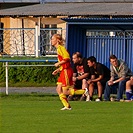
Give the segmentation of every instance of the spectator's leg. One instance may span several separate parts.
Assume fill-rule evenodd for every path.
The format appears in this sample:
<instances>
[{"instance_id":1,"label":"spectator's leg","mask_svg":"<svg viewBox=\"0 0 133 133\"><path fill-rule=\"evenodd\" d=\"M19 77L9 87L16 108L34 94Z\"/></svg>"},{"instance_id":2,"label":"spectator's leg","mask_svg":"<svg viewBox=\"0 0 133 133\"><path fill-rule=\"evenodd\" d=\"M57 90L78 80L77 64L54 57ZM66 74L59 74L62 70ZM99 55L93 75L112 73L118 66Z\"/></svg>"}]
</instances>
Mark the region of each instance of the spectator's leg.
<instances>
[{"instance_id":1,"label":"spectator's leg","mask_svg":"<svg viewBox=\"0 0 133 133\"><path fill-rule=\"evenodd\" d=\"M82 89L82 80L77 80L74 85L74 88L77 89Z\"/></svg>"},{"instance_id":2,"label":"spectator's leg","mask_svg":"<svg viewBox=\"0 0 133 133\"><path fill-rule=\"evenodd\" d=\"M126 99L129 100L130 100L130 99L132 96L132 91L131 84L131 80L130 80L126 82Z\"/></svg>"},{"instance_id":3,"label":"spectator's leg","mask_svg":"<svg viewBox=\"0 0 133 133\"><path fill-rule=\"evenodd\" d=\"M111 88L112 87L108 85L108 82L106 82L106 84L104 92L104 100L105 100L109 101L110 99Z\"/></svg>"},{"instance_id":4,"label":"spectator's leg","mask_svg":"<svg viewBox=\"0 0 133 133\"><path fill-rule=\"evenodd\" d=\"M89 84L89 90L90 100L92 100L94 89L94 83L90 83L92 84Z\"/></svg>"},{"instance_id":5,"label":"spectator's leg","mask_svg":"<svg viewBox=\"0 0 133 133\"><path fill-rule=\"evenodd\" d=\"M128 80L122 80L124 81L120 81L118 85L117 100L118 98L118 100L123 99L123 93L125 88L126 82Z\"/></svg>"},{"instance_id":6,"label":"spectator's leg","mask_svg":"<svg viewBox=\"0 0 133 133\"><path fill-rule=\"evenodd\" d=\"M98 81L97 83L98 93L98 97L101 101L102 99L102 95L103 87L101 83L101 82Z\"/></svg>"},{"instance_id":7,"label":"spectator's leg","mask_svg":"<svg viewBox=\"0 0 133 133\"><path fill-rule=\"evenodd\" d=\"M88 84L85 78L84 80L83 78L82 83L82 89L88 88Z\"/></svg>"}]
</instances>

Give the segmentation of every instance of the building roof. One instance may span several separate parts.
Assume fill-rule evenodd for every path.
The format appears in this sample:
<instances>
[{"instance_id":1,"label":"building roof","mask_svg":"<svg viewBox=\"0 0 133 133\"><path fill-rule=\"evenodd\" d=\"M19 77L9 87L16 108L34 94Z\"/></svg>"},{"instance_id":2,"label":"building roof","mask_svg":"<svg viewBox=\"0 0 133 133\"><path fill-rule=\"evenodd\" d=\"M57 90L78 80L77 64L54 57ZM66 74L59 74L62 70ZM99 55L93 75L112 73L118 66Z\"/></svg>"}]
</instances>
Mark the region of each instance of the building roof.
<instances>
[{"instance_id":1,"label":"building roof","mask_svg":"<svg viewBox=\"0 0 133 133\"><path fill-rule=\"evenodd\" d=\"M41 16L86 16L103 15L101 16L106 15L119 16L119 15L123 16L128 15L133 15L133 1L131 4L131 2L113 3L100 3L78 2L71 3L69 2L62 2L56 3L57 2L53 3L49 3L39 4L28 6L21 7L15 8L6 9L0 10L0 17L8 17L6 16L14 17L19 16L17 17L30 16L38 17Z\"/></svg>"},{"instance_id":2,"label":"building roof","mask_svg":"<svg viewBox=\"0 0 133 133\"><path fill-rule=\"evenodd\" d=\"M129 30L133 30L133 17L119 18L121 17L113 18L113 16L110 20L110 18L105 18L105 17L103 18L63 18L61 19L65 21L69 24L77 25L83 28L83 29L94 30L110 30L115 31L115 30L119 31L118 30L122 31Z\"/></svg>"},{"instance_id":3,"label":"building roof","mask_svg":"<svg viewBox=\"0 0 133 133\"><path fill-rule=\"evenodd\" d=\"M40 3L53 2L118 2L116 3L121 2L130 2L133 0L0 0L0 3L35 3L33 2Z\"/></svg>"},{"instance_id":4,"label":"building roof","mask_svg":"<svg viewBox=\"0 0 133 133\"><path fill-rule=\"evenodd\" d=\"M40 3L40 0L0 0L0 3Z\"/></svg>"}]
</instances>

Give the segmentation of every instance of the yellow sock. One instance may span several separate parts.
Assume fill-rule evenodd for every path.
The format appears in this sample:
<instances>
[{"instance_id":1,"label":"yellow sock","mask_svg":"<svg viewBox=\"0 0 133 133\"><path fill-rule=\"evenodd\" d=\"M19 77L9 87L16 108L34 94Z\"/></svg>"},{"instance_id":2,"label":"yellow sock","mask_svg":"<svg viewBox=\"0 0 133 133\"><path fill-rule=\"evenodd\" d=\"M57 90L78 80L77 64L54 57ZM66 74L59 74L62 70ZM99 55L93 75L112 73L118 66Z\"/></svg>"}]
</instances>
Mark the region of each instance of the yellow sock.
<instances>
[{"instance_id":1,"label":"yellow sock","mask_svg":"<svg viewBox=\"0 0 133 133\"><path fill-rule=\"evenodd\" d=\"M77 95L81 95L84 94L85 90L81 89L79 90L75 90L75 94Z\"/></svg>"},{"instance_id":2,"label":"yellow sock","mask_svg":"<svg viewBox=\"0 0 133 133\"><path fill-rule=\"evenodd\" d=\"M62 94L60 94L59 97L62 103L65 107L70 108L70 104L68 102L66 95Z\"/></svg>"},{"instance_id":3,"label":"yellow sock","mask_svg":"<svg viewBox=\"0 0 133 133\"><path fill-rule=\"evenodd\" d=\"M70 95L75 95L73 94L77 95L81 95L84 94L85 90L81 89L80 90L70 89Z\"/></svg>"}]
</instances>

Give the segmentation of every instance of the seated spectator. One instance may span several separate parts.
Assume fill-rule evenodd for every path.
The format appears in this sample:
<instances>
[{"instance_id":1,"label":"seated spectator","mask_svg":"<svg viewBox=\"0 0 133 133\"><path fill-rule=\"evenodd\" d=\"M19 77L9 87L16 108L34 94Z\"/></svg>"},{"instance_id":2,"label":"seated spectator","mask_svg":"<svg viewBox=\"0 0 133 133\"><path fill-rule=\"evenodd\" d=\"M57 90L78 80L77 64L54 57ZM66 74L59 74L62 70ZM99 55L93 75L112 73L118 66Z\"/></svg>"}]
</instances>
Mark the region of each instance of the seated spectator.
<instances>
[{"instance_id":1,"label":"seated spectator","mask_svg":"<svg viewBox=\"0 0 133 133\"><path fill-rule=\"evenodd\" d=\"M88 64L90 68L91 79L90 79L87 81L89 85L89 92L90 98L89 100L91 101L93 96L94 88L97 87L98 91L98 99L97 97L96 101L101 101L102 99L102 95L104 87L106 83L110 78L110 70L104 65L96 61L96 58L93 56L92 56L88 58Z\"/></svg>"},{"instance_id":2,"label":"seated spectator","mask_svg":"<svg viewBox=\"0 0 133 133\"><path fill-rule=\"evenodd\" d=\"M126 83L126 98L127 100L125 101L129 101L133 100L132 95L133 97L133 76L131 76L130 81L129 79Z\"/></svg>"},{"instance_id":3,"label":"seated spectator","mask_svg":"<svg viewBox=\"0 0 133 133\"><path fill-rule=\"evenodd\" d=\"M83 58L81 54L82 53L76 52L74 54L73 52L72 59L72 60L74 64L73 71L74 71L73 76L74 88L77 89L86 89L84 88L88 89L88 85L86 79L88 78L89 74L89 68L87 64L87 58ZM85 97L87 96L83 95L80 100L84 100L87 98ZM69 95L68 101L69 100L73 100L72 98L74 97Z\"/></svg>"},{"instance_id":4,"label":"seated spectator","mask_svg":"<svg viewBox=\"0 0 133 133\"><path fill-rule=\"evenodd\" d=\"M110 100L110 96L112 89L113 89L117 90L118 88L117 95L117 96L115 100L116 101L121 101L119 100L123 99L123 93L125 88L126 82L126 80L127 82L132 74L131 70L129 69L127 65L124 61L120 59L118 60L116 56L115 55L111 55L109 59L110 59L111 67L110 66L111 72L111 76L110 80L106 83L106 85L104 93L104 99L105 101L109 101Z\"/></svg>"}]
</instances>

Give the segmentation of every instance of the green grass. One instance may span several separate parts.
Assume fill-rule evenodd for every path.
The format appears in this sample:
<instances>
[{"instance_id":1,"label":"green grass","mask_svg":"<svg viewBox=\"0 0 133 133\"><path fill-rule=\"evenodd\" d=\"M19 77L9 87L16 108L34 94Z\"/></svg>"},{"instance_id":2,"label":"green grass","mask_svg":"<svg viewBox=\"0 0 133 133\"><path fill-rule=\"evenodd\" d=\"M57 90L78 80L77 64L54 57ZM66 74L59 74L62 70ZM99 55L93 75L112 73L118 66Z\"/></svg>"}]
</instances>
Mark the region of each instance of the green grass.
<instances>
[{"instance_id":1,"label":"green grass","mask_svg":"<svg viewBox=\"0 0 133 133\"><path fill-rule=\"evenodd\" d=\"M59 111L62 105L57 95L37 94L11 94L8 96L1 94L0 103L0 112L1 122L0 133L133 133L133 102L128 103L124 102L91 102L71 101L70 103L72 107L72 111Z\"/></svg>"}]
</instances>

